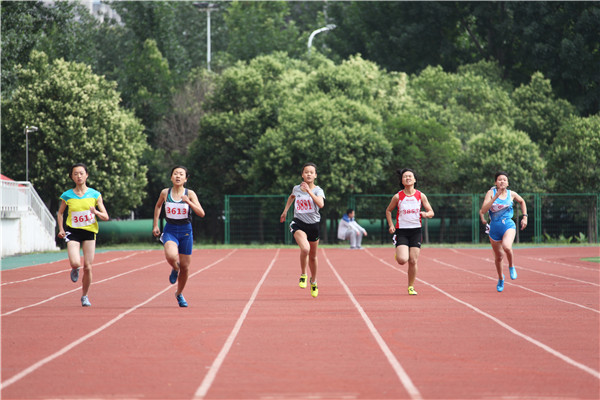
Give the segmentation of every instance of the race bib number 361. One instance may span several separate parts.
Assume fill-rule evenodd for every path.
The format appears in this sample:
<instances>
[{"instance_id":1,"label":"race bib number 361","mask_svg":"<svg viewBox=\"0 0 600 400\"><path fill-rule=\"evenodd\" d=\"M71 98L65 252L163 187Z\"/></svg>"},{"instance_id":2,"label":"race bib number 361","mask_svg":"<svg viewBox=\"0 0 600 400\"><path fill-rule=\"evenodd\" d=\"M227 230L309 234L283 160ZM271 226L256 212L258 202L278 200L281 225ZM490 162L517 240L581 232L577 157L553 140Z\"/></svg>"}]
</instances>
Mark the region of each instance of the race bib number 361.
<instances>
[{"instance_id":1,"label":"race bib number 361","mask_svg":"<svg viewBox=\"0 0 600 400\"><path fill-rule=\"evenodd\" d=\"M95 223L95 216L89 209L84 211L77 211L71 213L72 221L72 227L79 228L91 225Z\"/></svg>"}]
</instances>

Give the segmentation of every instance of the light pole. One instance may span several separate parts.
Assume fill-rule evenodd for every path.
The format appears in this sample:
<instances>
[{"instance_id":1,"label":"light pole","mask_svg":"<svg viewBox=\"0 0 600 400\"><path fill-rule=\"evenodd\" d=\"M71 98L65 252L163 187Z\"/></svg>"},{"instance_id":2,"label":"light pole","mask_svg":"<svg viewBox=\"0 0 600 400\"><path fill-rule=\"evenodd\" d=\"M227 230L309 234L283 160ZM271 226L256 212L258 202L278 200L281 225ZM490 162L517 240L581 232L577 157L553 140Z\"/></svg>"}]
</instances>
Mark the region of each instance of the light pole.
<instances>
[{"instance_id":1,"label":"light pole","mask_svg":"<svg viewBox=\"0 0 600 400\"><path fill-rule=\"evenodd\" d=\"M308 40L308 54L310 54L313 38L318 34L322 32L332 30L336 28L336 24L328 24L326 26L316 30L311 33Z\"/></svg>"},{"instance_id":2,"label":"light pole","mask_svg":"<svg viewBox=\"0 0 600 400\"><path fill-rule=\"evenodd\" d=\"M206 11L207 15L207 68L209 72L211 70L210 66L211 58L211 19L210 17L211 9L215 9L218 7L216 4L205 2L194 2L193 5L202 11Z\"/></svg>"},{"instance_id":3,"label":"light pole","mask_svg":"<svg viewBox=\"0 0 600 400\"><path fill-rule=\"evenodd\" d=\"M39 129L35 126L26 126L24 132L26 136L26 181L29 181L28 176L28 133L32 133L37 131Z\"/></svg>"}]
</instances>

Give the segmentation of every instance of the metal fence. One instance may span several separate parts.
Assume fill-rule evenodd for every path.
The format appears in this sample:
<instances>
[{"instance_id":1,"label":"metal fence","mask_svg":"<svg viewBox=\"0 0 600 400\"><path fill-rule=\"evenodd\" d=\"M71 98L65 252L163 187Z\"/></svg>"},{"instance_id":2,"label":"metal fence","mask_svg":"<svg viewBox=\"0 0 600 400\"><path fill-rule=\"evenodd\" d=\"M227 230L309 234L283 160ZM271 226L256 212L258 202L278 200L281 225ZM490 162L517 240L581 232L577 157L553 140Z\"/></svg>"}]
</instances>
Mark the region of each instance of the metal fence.
<instances>
[{"instance_id":1,"label":"metal fence","mask_svg":"<svg viewBox=\"0 0 600 400\"><path fill-rule=\"evenodd\" d=\"M55 231L56 221L48 210L38 194L33 187L30 182L20 181L22 182L0 180L1 187L0 206L0 218L17 218L21 215L26 213L31 212L38 216L44 228L51 236L55 236Z\"/></svg>"},{"instance_id":2,"label":"metal fence","mask_svg":"<svg viewBox=\"0 0 600 400\"><path fill-rule=\"evenodd\" d=\"M598 225L600 209L600 194L596 193L527 193L520 195L526 200L528 211L528 226L524 231L517 230L516 242L528 243L598 243ZM227 195L225 199L224 221L225 243L287 244L294 243L287 227L292 216L290 211L285 224L279 223L279 217L288 195L259 196L247 195ZM479 210L484 199L484 194L426 194L435 212L435 218L423 220L423 243L451 244L456 243L484 243L488 241L479 217ZM363 239L364 244L383 244L391 242L385 217L385 210L391 199L391 194L384 195L351 195L348 200L348 207L355 209L358 222L368 231L368 236ZM337 219L324 221L328 243L336 242ZM520 207L515 206L515 219L520 218Z\"/></svg>"}]
</instances>

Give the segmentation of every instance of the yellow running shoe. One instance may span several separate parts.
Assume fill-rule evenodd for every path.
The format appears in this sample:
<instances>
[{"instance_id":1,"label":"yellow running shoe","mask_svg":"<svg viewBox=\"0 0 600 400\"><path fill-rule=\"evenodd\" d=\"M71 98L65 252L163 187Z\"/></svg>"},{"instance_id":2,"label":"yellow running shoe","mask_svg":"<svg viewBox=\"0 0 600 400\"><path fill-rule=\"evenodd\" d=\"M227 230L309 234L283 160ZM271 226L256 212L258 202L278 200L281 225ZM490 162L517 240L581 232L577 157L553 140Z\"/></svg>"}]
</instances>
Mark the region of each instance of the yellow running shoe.
<instances>
[{"instance_id":1,"label":"yellow running shoe","mask_svg":"<svg viewBox=\"0 0 600 400\"><path fill-rule=\"evenodd\" d=\"M307 276L306 274L302 274L300 277L299 282L299 287L302 288L306 288L307 286Z\"/></svg>"},{"instance_id":2,"label":"yellow running shoe","mask_svg":"<svg viewBox=\"0 0 600 400\"><path fill-rule=\"evenodd\" d=\"M408 289L408 294L411 295L417 295L417 293L414 288L413 286L409 286Z\"/></svg>"},{"instance_id":3,"label":"yellow running shoe","mask_svg":"<svg viewBox=\"0 0 600 400\"><path fill-rule=\"evenodd\" d=\"M318 295L318 290L317 283L315 282L313 283L311 283L311 295L316 298Z\"/></svg>"}]
</instances>

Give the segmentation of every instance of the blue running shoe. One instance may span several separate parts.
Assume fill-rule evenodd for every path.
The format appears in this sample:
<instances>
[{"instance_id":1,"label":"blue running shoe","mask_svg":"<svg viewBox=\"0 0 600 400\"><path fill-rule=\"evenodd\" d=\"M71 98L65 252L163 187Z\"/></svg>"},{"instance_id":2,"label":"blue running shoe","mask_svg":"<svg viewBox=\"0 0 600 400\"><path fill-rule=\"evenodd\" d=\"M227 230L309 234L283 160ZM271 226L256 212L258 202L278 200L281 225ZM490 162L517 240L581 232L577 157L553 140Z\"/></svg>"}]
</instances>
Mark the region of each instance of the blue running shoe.
<instances>
[{"instance_id":1,"label":"blue running shoe","mask_svg":"<svg viewBox=\"0 0 600 400\"><path fill-rule=\"evenodd\" d=\"M171 284L175 284L177 282L178 276L178 271L174 269L173 269L169 277L169 281Z\"/></svg>"},{"instance_id":2,"label":"blue running shoe","mask_svg":"<svg viewBox=\"0 0 600 400\"><path fill-rule=\"evenodd\" d=\"M176 298L180 307L188 307L188 304L184 298L182 294L178 294L180 295L176 295Z\"/></svg>"},{"instance_id":3,"label":"blue running shoe","mask_svg":"<svg viewBox=\"0 0 600 400\"><path fill-rule=\"evenodd\" d=\"M510 277L513 280L517 279L517 273L515 267L509 267Z\"/></svg>"},{"instance_id":4,"label":"blue running shoe","mask_svg":"<svg viewBox=\"0 0 600 400\"><path fill-rule=\"evenodd\" d=\"M504 288L504 276L503 274L503 279L498 280L497 289L498 292L502 292Z\"/></svg>"},{"instance_id":5,"label":"blue running shoe","mask_svg":"<svg viewBox=\"0 0 600 400\"><path fill-rule=\"evenodd\" d=\"M79 273L79 268L72 268L70 273L70 277L73 283L78 281Z\"/></svg>"}]
</instances>

